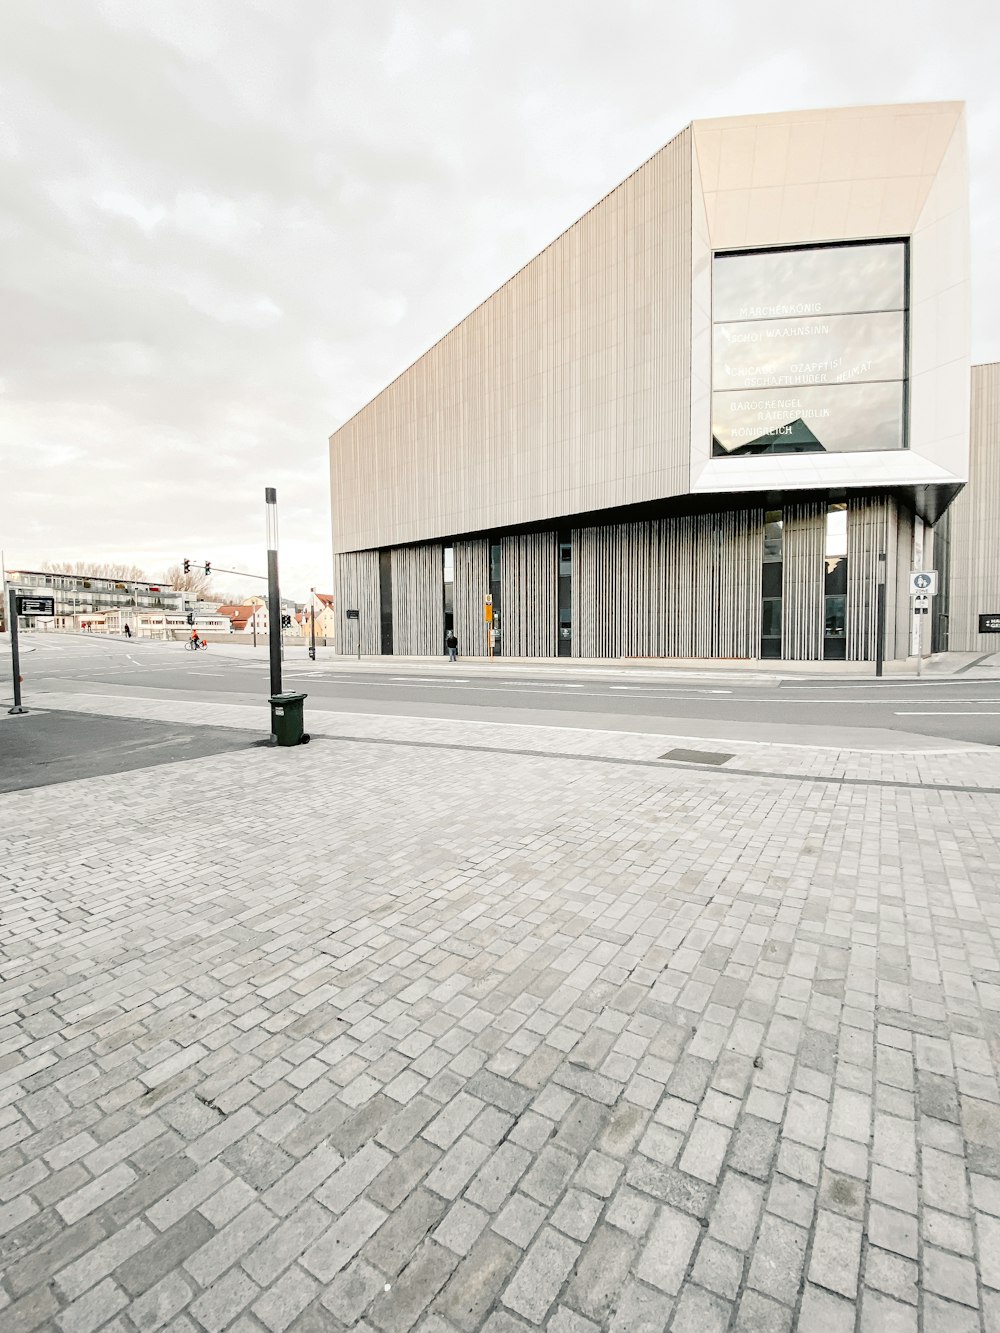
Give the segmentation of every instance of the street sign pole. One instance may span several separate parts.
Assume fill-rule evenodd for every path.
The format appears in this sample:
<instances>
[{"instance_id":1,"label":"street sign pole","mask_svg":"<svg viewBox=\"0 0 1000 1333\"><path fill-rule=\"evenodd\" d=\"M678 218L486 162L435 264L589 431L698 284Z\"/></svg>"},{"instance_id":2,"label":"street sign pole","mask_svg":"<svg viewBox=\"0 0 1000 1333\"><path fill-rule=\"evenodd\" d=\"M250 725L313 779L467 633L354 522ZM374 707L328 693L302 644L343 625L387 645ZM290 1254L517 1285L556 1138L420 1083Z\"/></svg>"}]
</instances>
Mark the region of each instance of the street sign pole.
<instances>
[{"instance_id":1,"label":"street sign pole","mask_svg":"<svg viewBox=\"0 0 1000 1333\"><path fill-rule=\"evenodd\" d=\"M268 549L267 553L270 686L272 696L282 694L281 647L281 619L278 565L278 534L276 488L267 487L265 493Z\"/></svg>"},{"instance_id":2,"label":"street sign pole","mask_svg":"<svg viewBox=\"0 0 1000 1333\"><path fill-rule=\"evenodd\" d=\"M20 715L29 712L21 704L21 696L19 662L18 618L17 595L15 589L11 588L9 592L8 617L11 641L13 680L13 692L14 706L7 710L10 715Z\"/></svg>"},{"instance_id":3,"label":"street sign pole","mask_svg":"<svg viewBox=\"0 0 1000 1333\"><path fill-rule=\"evenodd\" d=\"M310 612L310 658L315 661L316 657L315 615L315 589L311 587Z\"/></svg>"},{"instance_id":4,"label":"street sign pole","mask_svg":"<svg viewBox=\"0 0 1000 1333\"><path fill-rule=\"evenodd\" d=\"M923 616L929 614L931 599L937 592L938 572L933 570L910 570L910 591L912 618L911 637L911 651L917 657L917 675L919 679L922 674L923 638Z\"/></svg>"},{"instance_id":5,"label":"street sign pole","mask_svg":"<svg viewBox=\"0 0 1000 1333\"><path fill-rule=\"evenodd\" d=\"M361 658L360 613L358 608L345 608L345 617L347 621L355 621L357 626L357 657L360 664ZM345 636L345 648L346 646L346 634Z\"/></svg>"},{"instance_id":6,"label":"street sign pole","mask_svg":"<svg viewBox=\"0 0 1000 1333\"><path fill-rule=\"evenodd\" d=\"M876 623L876 662L875 675L879 678L883 676L884 662L886 607L886 553L880 552L878 556L877 584Z\"/></svg>"}]
</instances>

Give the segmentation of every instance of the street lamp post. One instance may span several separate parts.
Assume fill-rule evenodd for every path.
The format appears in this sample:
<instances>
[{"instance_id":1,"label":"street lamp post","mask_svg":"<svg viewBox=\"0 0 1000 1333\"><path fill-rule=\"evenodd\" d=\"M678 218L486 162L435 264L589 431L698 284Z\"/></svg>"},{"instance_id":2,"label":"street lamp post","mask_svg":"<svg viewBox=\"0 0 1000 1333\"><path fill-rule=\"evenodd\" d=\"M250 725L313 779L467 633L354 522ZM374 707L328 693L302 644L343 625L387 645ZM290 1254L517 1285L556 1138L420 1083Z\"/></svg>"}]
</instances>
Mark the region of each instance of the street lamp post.
<instances>
[{"instance_id":1,"label":"street lamp post","mask_svg":"<svg viewBox=\"0 0 1000 1333\"><path fill-rule=\"evenodd\" d=\"M315 589L311 587L310 614L310 658L315 661L316 655L315 614Z\"/></svg>"},{"instance_id":2,"label":"street lamp post","mask_svg":"<svg viewBox=\"0 0 1000 1333\"><path fill-rule=\"evenodd\" d=\"M278 529L276 488L268 487L265 491L268 548L267 553L270 682L271 696L280 695L282 691L281 666L281 643L280 632L281 616L278 565Z\"/></svg>"}]
</instances>

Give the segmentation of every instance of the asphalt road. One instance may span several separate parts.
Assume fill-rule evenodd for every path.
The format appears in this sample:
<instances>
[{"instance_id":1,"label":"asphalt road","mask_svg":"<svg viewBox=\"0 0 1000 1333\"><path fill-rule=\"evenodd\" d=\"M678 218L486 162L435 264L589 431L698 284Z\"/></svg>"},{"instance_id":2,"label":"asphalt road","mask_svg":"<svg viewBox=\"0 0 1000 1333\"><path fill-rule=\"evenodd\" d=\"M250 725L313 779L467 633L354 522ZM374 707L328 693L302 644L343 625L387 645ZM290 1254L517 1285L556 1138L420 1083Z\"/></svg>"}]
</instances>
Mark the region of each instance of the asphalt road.
<instances>
[{"instance_id":1,"label":"asphalt road","mask_svg":"<svg viewBox=\"0 0 1000 1333\"><path fill-rule=\"evenodd\" d=\"M774 739L792 743L850 746L867 742L884 749L935 738L1000 745L1000 681L954 677L925 678L763 677L716 669L680 674L649 668L594 668L563 663L539 666L504 663L395 662L391 659L355 661L324 654L314 665L297 644L286 652L284 687L309 693L308 709L599 728L715 738ZM46 693L87 693L260 703L265 731L268 673L266 650L223 644L192 654L181 644L139 643L71 635L22 636L25 703L43 706ZM0 687L9 698L9 662L4 659Z\"/></svg>"}]
</instances>

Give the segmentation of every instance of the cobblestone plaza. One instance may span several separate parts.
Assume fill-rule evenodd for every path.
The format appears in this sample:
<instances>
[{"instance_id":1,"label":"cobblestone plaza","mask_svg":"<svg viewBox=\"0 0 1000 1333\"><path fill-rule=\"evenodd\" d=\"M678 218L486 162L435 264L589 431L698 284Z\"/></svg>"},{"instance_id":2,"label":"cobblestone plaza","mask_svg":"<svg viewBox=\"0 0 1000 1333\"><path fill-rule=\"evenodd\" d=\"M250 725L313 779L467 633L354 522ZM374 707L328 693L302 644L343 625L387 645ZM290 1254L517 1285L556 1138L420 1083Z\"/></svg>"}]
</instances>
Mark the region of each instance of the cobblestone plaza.
<instances>
[{"instance_id":1,"label":"cobblestone plaza","mask_svg":"<svg viewBox=\"0 0 1000 1333\"><path fill-rule=\"evenodd\" d=\"M890 756L732 744L722 764L669 764L664 737L315 715L313 745L297 750L257 749L0 796L3 976L0 1076L0 1327L20 1330L344 1330L417 1333L769 1330L995 1330L1000 1328L1000 965L997 951L1000 760L983 746ZM244 727L246 708L212 709ZM94 698L109 713L139 706ZM179 707L149 700L149 717Z\"/></svg>"}]
</instances>

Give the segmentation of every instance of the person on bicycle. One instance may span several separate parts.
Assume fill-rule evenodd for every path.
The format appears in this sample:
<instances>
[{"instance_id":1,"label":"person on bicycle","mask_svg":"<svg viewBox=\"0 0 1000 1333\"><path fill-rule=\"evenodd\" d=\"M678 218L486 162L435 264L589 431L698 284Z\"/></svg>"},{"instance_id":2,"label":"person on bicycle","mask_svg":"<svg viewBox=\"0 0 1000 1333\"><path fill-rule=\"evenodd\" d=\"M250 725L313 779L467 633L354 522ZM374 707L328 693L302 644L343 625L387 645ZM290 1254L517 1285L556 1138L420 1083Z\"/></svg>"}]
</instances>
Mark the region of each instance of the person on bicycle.
<instances>
[{"instance_id":1,"label":"person on bicycle","mask_svg":"<svg viewBox=\"0 0 1000 1333\"><path fill-rule=\"evenodd\" d=\"M200 638L197 629L192 629L191 636L191 643L196 647L198 647L200 643Z\"/></svg>"}]
</instances>

